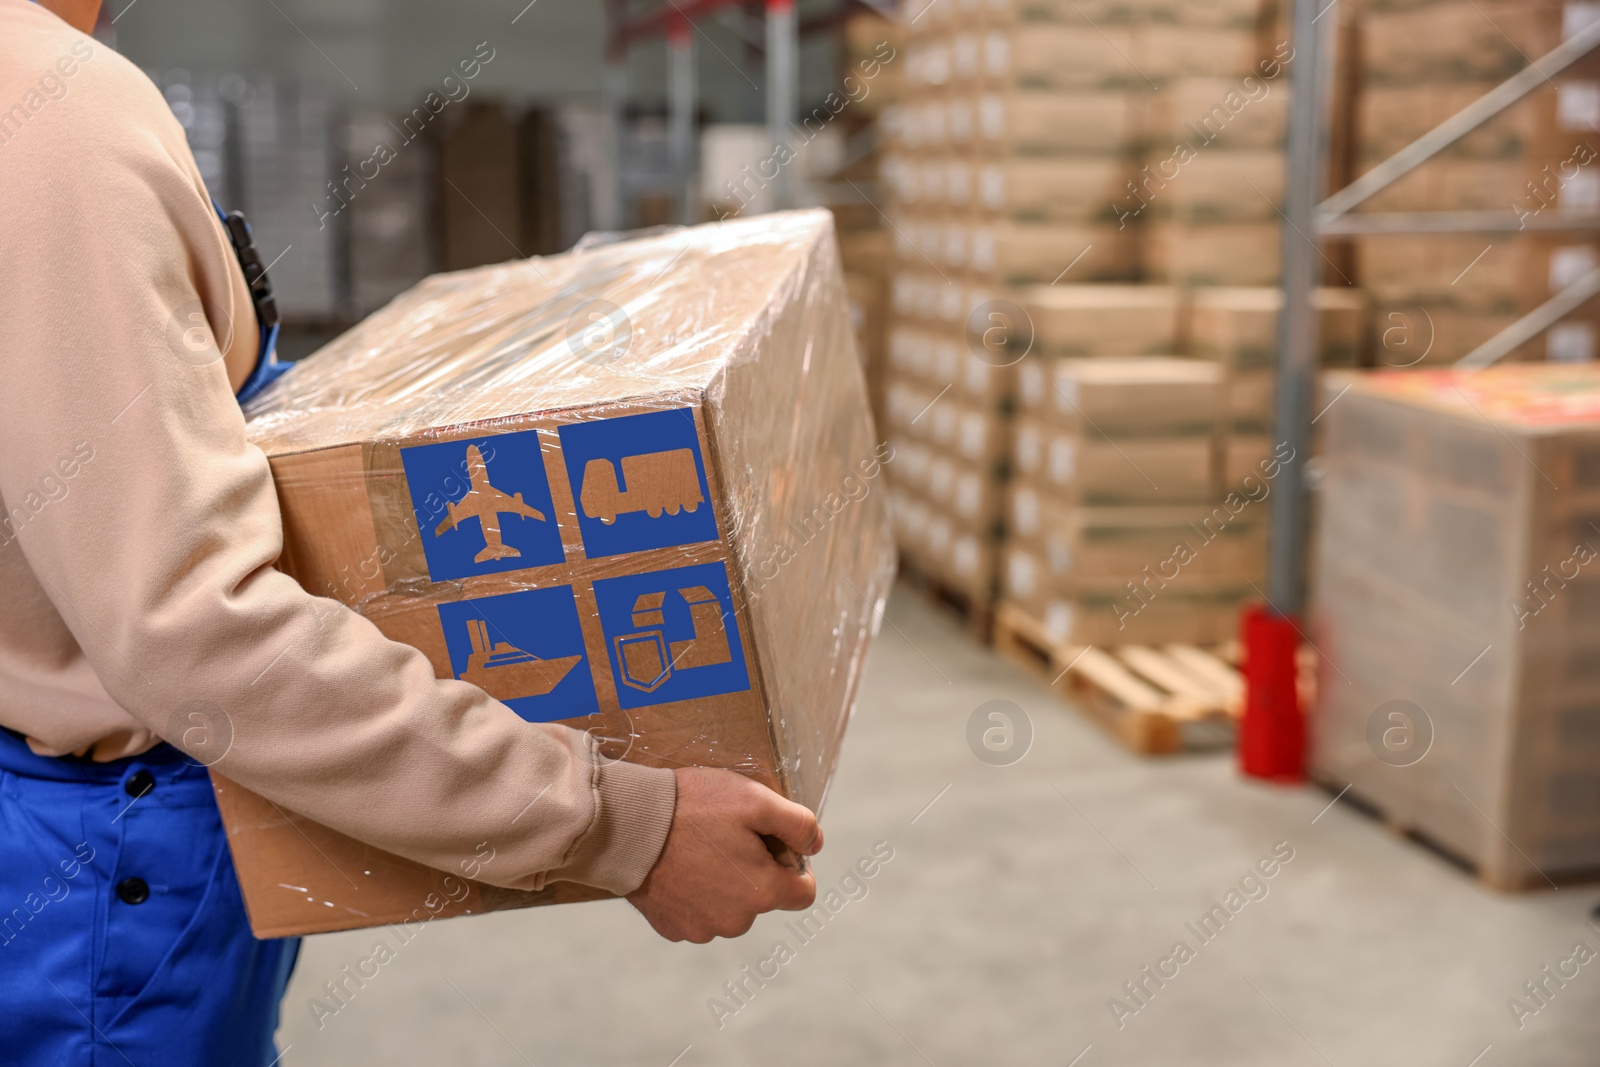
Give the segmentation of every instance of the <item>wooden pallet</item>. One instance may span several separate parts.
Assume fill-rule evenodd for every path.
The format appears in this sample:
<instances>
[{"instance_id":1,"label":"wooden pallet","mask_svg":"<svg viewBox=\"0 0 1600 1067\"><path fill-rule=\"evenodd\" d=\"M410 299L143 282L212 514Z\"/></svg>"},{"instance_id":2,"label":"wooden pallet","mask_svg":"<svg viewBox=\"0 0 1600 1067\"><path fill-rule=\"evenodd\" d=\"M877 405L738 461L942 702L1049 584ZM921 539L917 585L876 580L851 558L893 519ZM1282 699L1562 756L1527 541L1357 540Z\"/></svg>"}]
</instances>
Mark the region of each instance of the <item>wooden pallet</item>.
<instances>
[{"instance_id":1,"label":"wooden pallet","mask_svg":"<svg viewBox=\"0 0 1600 1067\"><path fill-rule=\"evenodd\" d=\"M919 566L902 554L900 559L899 578L905 584L916 590L926 599L945 612L955 616L973 639L983 644L988 644L993 633L995 605L993 598L980 597Z\"/></svg>"},{"instance_id":2,"label":"wooden pallet","mask_svg":"<svg viewBox=\"0 0 1600 1067\"><path fill-rule=\"evenodd\" d=\"M1063 694L1135 752L1150 755L1231 747L1235 721L1243 706L1244 682L1236 667L1236 645L1210 649L1176 643L1159 647L1130 645L1107 649L1066 645L1052 640L1041 623L1015 605L1002 603L995 614L995 647L1001 656L1023 667Z\"/></svg>"},{"instance_id":3,"label":"wooden pallet","mask_svg":"<svg viewBox=\"0 0 1600 1067\"><path fill-rule=\"evenodd\" d=\"M1382 803L1354 788L1325 778L1313 776L1313 782L1332 798L1337 797L1339 806L1361 813L1392 834L1420 847L1473 878L1485 888L1502 893L1521 893L1551 888L1551 882L1541 873L1518 866L1517 870L1501 870L1481 863L1442 842L1406 817L1386 808ZM1559 888L1600 883L1600 869L1552 872L1552 877Z\"/></svg>"}]
</instances>

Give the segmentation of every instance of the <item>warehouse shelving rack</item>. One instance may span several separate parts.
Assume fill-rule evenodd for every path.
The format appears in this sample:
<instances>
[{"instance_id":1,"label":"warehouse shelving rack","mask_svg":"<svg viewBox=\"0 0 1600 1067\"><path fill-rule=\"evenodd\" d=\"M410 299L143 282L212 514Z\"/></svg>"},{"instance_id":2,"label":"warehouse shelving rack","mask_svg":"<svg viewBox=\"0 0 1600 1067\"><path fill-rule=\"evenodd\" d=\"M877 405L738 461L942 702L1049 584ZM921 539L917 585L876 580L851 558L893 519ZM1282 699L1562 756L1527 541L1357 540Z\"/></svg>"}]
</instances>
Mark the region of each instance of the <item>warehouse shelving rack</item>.
<instances>
[{"instance_id":1,"label":"warehouse shelving rack","mask_svg":"<svg viewBox=\"0 0 1600 1067\"><path fill-rule=\"evenodd\" d=\"M764 20L764 35L746 34L746 57L766 59L765 118L773 150L789 145L798 118L799 44L802 35L831 30L858 9L885 14L884 3L865 0L842 0L801 19L794 0L668 0L640 5L629 0L606 0L606 93L620 139L621 116L629 91L626 69L627 52L634 44L664 36L667 46L668 139L679 219L686 224L697 220L692 185L695 167L695 125L697 90L694 42L697 22L733 7L742 10L747 26ZM778 208L792 206L792 187L787 167L780 167L773 186Z\"/></svg>"},{"instance_id":2,"label":"warehouse shelving rack","mask_svg":"<svg viewBox=\"0 0 1600 1067\"><path fill-rule=\"evenodd\" d=\"M1305 605L1306 523L1305 465L1310 443L1310 406L1316 381L1317 322L1309 298L1319 281L1320 237L1370 234L1475 233L1600 230L1600 215L1549 211L1530 217L1507 211L1384 212L1354 213L1356 207L1538 88L1600 47L1600 20L1579 29L1551 51L1325 200L1321 188L1328 152L1333 19L1323 20L1339 0L1293 0L1293 39L1297 53L1289 72L1291 90L1282 245L1283 311L1279 318L1275 422L1277 436L1294 449L1294 460L1284 465L1272 504L1267 609L1270 616L1296 630ZM1458 360L1456 366L1474 370L1494 363L1600 292L1600 271L1597 267ZM1278 664L1279 670L1249 671L1250 701L1281 702L1291 690L1261 682L1263 677L1293 677L1292 664ZM1290 717L1279 714L1267 718L1281 723ZM1293 646L1279 641L1279 651Z\"/></svg>"}]
</instances>

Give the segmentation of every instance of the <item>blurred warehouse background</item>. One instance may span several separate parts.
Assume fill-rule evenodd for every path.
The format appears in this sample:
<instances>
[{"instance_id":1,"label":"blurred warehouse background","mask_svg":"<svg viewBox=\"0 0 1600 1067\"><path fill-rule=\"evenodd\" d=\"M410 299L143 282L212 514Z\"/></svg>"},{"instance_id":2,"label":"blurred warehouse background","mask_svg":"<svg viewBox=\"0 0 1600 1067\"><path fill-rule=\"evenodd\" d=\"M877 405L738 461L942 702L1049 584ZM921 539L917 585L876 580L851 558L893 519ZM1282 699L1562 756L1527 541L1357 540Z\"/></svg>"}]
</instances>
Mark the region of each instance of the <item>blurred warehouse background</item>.
<instances>
[{"instance_id":1,"label":"blurred warehouse background","mask_svg":"<svg viewBox=\"0 0 1600 1067\"><path fill-rule=\"evenodd\" d=\"M951 689L974 699L942 718L964 772L981 752L967 716L988 692L1062 697L1115 739L1101 751L1076 733L1040 760L1118 792L1113 807L1175 882L1183 856L1253 857L1291 808L1295 835L1362 809L1368 837L1343 839L1287 930L1301 1018L1325 1011L1312 1035L1346 1058L1228 1039L1216 1062L1431 1062L1452 1063L1537 1062L1593 1062L1593 1014L1576 1011L1504 1059L1505 1040L1548 1001L1518 984L1596 933L1588 896L1488 896L1590 880L1600 869L1600 702L1593 697L1600 602L1571 542L1600 557L1599 382L1584 376L1600 345L1600 3L1553 0L1331 0L1318 18L1327 56L1326 140L1304 169L1333 194L1572 41L1580 51L1316 235L1286 224L1286 149L1297 49L1287 0L755 0L268 1L112 0L99 32L161 85L219 202L249 214L277 290L289 357L307 354L429 273L569 250L588 233L710 221L797 205L831 208L877 427L895 456L885 467L904 579L868 692L899 716L874 735L880 750L939 766L921 717ZM1274 481L1287 459L1275 412L1284 249L1298 239L1315 250L1314 364L1300 698L1310 711L1309 796L1247 793L1224 766L1241 721L1240 611L1267 598ZM1038 927L1074 922L1075 1012L1103 1027L1107 993L1135 969L1104 959L1098 920L1033 902ZM1415 980L1438 1027L1382 1021L1383 1054L1345 1032L1347 1003L1318 984L1326 958L1352 968L1334 983L1376 1017ZM910 779L919 803L961 774L897 768L843 786L867 808ZM1041 849L996 831L1001 815L966 826L965 845L1000 866ZM1118 1062L1205 1062L1190 1043L1154 1039ZM1019 773L992 794L1033 813L1056 794ZM1502 365L1472 389L1427 374L1463 360ZM1469 924L1492 942L1470 965L1452 959ZM1080 841L1042 881L1069 886L1079 872ZM1186 1024L1201 1034L1235 1004L1206 1002ZM993 969L1037 949L1029 926ZM956 1047L977 1063L1004 1035ZM1077 1042L1030 1051L1077 1063ZM1383 909L1398 898L1415 909L1389 926ZM1425 963L1384 973L1413 946ZM940 1024L940 986L921 1021Z\"/></svg>"}]
</instances>

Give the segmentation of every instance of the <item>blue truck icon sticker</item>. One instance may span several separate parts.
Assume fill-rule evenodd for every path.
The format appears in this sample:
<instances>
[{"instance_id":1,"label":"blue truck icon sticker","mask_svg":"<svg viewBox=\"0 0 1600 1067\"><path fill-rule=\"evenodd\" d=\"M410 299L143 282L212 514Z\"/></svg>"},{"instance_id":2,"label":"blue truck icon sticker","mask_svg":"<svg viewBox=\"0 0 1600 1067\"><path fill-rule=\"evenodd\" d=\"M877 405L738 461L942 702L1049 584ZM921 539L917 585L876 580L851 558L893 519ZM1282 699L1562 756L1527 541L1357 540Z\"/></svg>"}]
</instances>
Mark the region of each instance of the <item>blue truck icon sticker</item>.
<instances>
[{"instance_id":1,"label":"blue truck icon sticker","mask_svg":"<svg viewBox=\"0 0 1600 1067\"><path fill-rule=\"evenodd\" d=\"M718 540L718 532L692 409L680 408L566 424L558 428L563 457L577 505L577 519L587 557L594 558Z\"/></svg>"},{"instance_id":2,"label":"blue truck icon sticker","mask_svg":"<svg viewBox=\"0 0 1600 1067\"><path fill-rule=\"evenodd\" d=\"M621 457L620 461L627 490L620 489L615 465L608 459L591 459L585 466L579 501L585 515L608 526L615 523L619 515L641 511L653 519L664 514L694 513L704 500L700 492L694 450L683 448Z\"/></svg>"}]
</instances>

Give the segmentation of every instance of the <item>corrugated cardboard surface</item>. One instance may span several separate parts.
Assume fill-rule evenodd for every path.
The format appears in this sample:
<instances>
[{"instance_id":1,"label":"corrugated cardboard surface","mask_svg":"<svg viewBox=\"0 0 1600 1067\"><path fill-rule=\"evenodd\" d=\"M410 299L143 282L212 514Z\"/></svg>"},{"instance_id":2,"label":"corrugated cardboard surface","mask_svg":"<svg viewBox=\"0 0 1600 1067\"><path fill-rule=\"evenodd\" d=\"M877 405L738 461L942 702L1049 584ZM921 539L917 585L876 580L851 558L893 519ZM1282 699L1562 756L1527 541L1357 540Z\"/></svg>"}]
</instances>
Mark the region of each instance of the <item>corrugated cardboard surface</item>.
<instances>
[{"instance_id":1,"label":"corrugated cardboard surface","mask_svg":"<svg viewBox=\"0 0 1600 1067\"><path fill-rule=\"evenodd\" d=\"M658 766L715 765L743 772L816 809L823 800L894 563L879 473L891 456L873 434L829 216L803 212L704 227L429 279L307 361L249 408L251 435L273 461L288 542L281 566L311 591L350 604L391 637L423 650L439 675L481 684L529 721L561 721L594 734L606 755ZM266 937L597 897L581 885L518 894L431 870L295 816L225 775L216 784L254 930Z\"/></svg>"}]
</instances>

